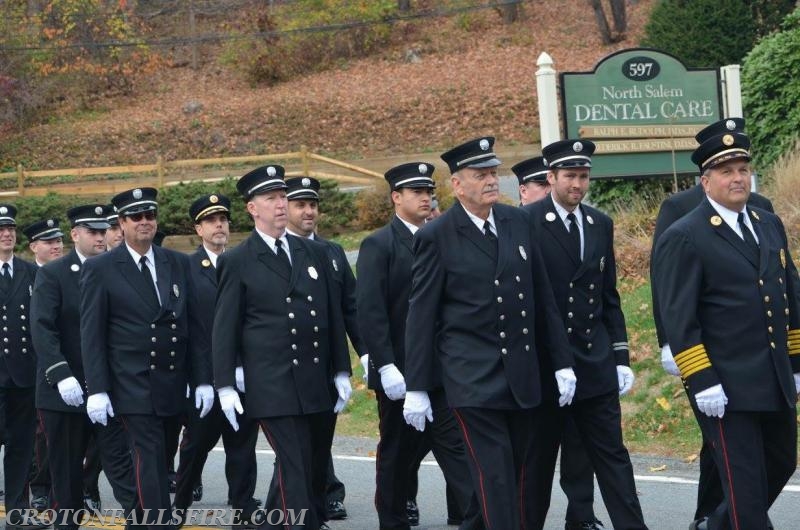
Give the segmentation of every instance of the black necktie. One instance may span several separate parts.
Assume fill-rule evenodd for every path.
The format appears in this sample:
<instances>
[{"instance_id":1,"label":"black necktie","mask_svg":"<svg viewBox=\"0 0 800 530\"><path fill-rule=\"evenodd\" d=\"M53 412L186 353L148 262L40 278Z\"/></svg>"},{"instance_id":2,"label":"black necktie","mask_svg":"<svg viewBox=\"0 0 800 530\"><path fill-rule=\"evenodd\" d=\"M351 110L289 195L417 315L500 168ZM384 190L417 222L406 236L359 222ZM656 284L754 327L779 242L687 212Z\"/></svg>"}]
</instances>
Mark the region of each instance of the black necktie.
<instances>
[{"instance_id":1,"label":"black necktie","mask_svg":"<svg viewBox=\"0 0 800 530\"><path fill-rule=\"evenodd\" d=\"M485 238L491 243L493 248L496 254L497 248L497 238L492 231L490 221L486 220L483 226Z\"/></svg>"},{"instance_id":2,"label":"black necktie","mask_svg":"<svg viewBox=\"0 0 800 530\"><path fill-rule=\"evenodd\" d=\"M288 256L286 252L283 248L283 243L281 239L276 239L275 242L276 251L276 255L284 266L285 266L287 271L291 272L291 263Z\"/></svg>"},{"instance_id":3,"label":"black necktie","mask_svg":"<svg viewBox=\"0 0 800 530\"><path fill-rule=\"evenodd\" d=\"M149 292L152 300L157 306L161 304L159 304L157 292L155 284L153 280L152 275L147 265L147 256L141 256L139 262L140 266L140 270L145 281L149 287Z\"/></svg>"},{"instance_id":4,"label":"black necktie","mask_svg":"<svg viewBox=\"0 0 800 530\"><path fill-rule=\"evenodd\" d=\"M577 223L577 219L574 213L568 213L567 218L570 222L568 229L568 231L570 238L570 245L572 248L573 257L579 262L581 261L581 251L580 253L581 246L579 229Z\"/></svg>"},{"instance_id":5,"label":"black necktie","mask_svg":"<svg viewBox=\"0 0 800 530\"><path fill-rule=\"evenodd\" d=\"M742 233L743 238L746 244L757 253L759 252L759 247L752 232L745 222L744 213L740 212L738 215L738 224L740 229Z\"/></svg>"},{"instance_id":6,"label":"black necktie","mask_svg":"<svg viewBox=\"0 0 800 530\"><path fill-rule=\"evenodd\" d=\"M0 284L4 291L8 291L11 285L11 278L10 267L8 263L4 263L2 267L2 274L0 277Z\"/></svg>"}]
</instances>

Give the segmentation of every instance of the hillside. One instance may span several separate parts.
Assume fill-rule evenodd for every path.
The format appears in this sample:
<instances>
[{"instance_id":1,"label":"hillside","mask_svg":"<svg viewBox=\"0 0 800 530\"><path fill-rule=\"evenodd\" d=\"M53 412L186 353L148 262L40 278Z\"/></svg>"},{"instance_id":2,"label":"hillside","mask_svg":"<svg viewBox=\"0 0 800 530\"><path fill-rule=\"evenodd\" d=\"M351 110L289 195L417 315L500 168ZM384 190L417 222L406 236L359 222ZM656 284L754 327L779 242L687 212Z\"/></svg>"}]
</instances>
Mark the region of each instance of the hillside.
<instances>
[{"instance_id":1,"label":"hillside","mask_svg":"<svg viewBox=\"0 0 800 530\"><path fill-rule=\"evenodd\" d=\"M537 0L524 3L523 21L504 27L497 12L489 9L473 16L468 27L449 17L397 29L391 46L371 58L349 62L336 70L321 72L271 87L251 87L211 58L197 72L187 68L167 68L136 80L133 97L103 99L92 103L92 108L77 110L67 102L45 123L20 131L6 132L0 140L0 164L9 168L22 161L28 169L128 164L160 154L169 159L291 151L305 145L317 152L348 158L437 150L470 136L492 133L503 143L529 143L538 140L535 82L536 59L542 51L550 53L560 71L589 70L604 56L618 49L636 46L654 0L630 1L628 8L629 31L627 40L613 47L603 46L590 8L585 0L547 1ZM185 104L198 101L203 109L193 113L184 112ZM415 63L406 60L406 52L413 49L421 60Z\"/></svg>"}]
</instances>

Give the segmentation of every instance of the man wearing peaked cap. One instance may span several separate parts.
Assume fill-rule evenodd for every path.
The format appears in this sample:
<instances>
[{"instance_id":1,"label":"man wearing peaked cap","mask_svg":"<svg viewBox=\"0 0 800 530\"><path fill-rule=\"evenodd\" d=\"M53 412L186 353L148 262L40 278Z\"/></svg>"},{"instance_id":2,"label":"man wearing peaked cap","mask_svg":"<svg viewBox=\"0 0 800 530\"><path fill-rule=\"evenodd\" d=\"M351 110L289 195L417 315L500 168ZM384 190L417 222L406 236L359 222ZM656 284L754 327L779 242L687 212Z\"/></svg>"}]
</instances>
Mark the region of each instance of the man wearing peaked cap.
<instances>
[{"instance_id":1,"label":"man wearing peaked cap","mask_svg":"<svg viewBox=\"0 0 800 530\"><path fill-rule=\"evenodd\" d=\"M36 357L30 338L29 318L30 298L38 267L13 255L16 241L16 208L9 204L0 204L0 314L4 322L0 336L3 361L0 365L0 428L5 435L4 464L6 521L7 528L21 528L24 522L26 528L48 526L47 522L35 516L33 520L25 520L24 511L28 509L27 483L32 460L36 425L36 417L34 409Z\"/></svg>"},{"instance_id":2,"label":"man wearing peaked cap","mask_svg":"<svg viewBox=\"0 0 800 530\"><path fill-rule=\"evenodd\" d=\"M395 215L389 223L366 238L361 245L358 258L357 309L358 319L370 354L367 368L369 388L374 389L378 404L380 437L377 450L375 503L381 528L406 528L419 520L410 520L406 502L415 498L411 482L417 468L417 458L423 443L433 449L448 484L452 485L457 498L456 516L460 519L467 517L469 526L481 522L477 501L469 505L474 496L466 460L466 453L455 420L449 410L440 379L429 391L434 416L431 428L421 434L403 420L405 389L405 336L413 256L412 239L419 228L424 225L430 212L432 194L435 186L433 178L434 165L414 161L391 168L384 176L390 186Z\"/></svg>"},{"instance_id":3,"label":"man wearing peaked cap","mask_svg":"<svg viewBox=\"0 0 800 530\"><path fill-rule=\"evenodd\" d=\"M722 486L713 456L713 451L709 441L704 438L699 456L700 466L696 512L693 520L699 521L710 515L723 499ZM696 208L705 199L705 191L699 182L692 187L674 194L663 201L659 209L656 221L650 257L653 264L655 248L663 232L676 221ZM672 375L679 376L680 372L675 364L670 346L667 342L659 309L658 294L653 276L654 267L651 267L651 289L653 300L653 311L658 345L661 350L661 362L665 370ZM698 143L725 132L744 132L745 123L743 118L726 118L708 126L698 133L696 137ZM749 206L758 207L774 214L772 203L764 196L751 192L747 202ZM700 411L693 407L695 414Z\"/></svg>"},{"instance_id":4,"label":"man wearing peaked cap","mask_svg":"<svg viewBox=\"0 0 800 530\"><path fill-rule=\"evenodd\" d=\"M316 233L317 223L319 218L320 182L312 177L295 177L286 180L288 205L287 213L288 217L287 233L294 236L314 240L324 244L327 249L332 269L334 291L344 317L345 330L358 355L362 357L366 355L366 347L358 330L356 318L355 287L356 281L343 248L337 244L322 238ZM313 479L317 483L316 487L325 491L326 519L343 519L348 516L344 505L345 490L344 485L336 476L330 452L337 416L331 410L326 427L329 439L326 443L328 465L315 471ZM277 507L277 473L274 473L267 500L267 509ZM330 386L332 399L336 400L337 392L335 385Z\"/></svg>"},{"instance_id":5,"label":"man wearing peaked cap","mask_svg":"<svg viewBox=\"0 0 800 530\"><path fill-rule=\"evenodd\" d=\"M594 470L614 528L646 529L637 495L630 458L622 438L620 397L629 391L635 379L631 369L625 321L616 284L616 270L613 240L613 222L610 217L582 202L590 187L590 173L595 145L588 140L566 139L543 147L543 155L548 163L551 192L545 199L523 207L530 215L531 229L541 248L550 281L575 360L575 371L579 382L572 406L565 410L557 406L558 393L551 379L543 380L542 385L546 390L534 430L541 433L531 460L548 463L538 476L533 469L525 474L532 480L526 481L533 517L525 527L542 529L549 506L553 474L559 443L561 447L561 484L569 500L565 529L570 530L598 530L605 527L596 518L593 508Z\"/></svg>"},{"instance_id":6,"label":"man wearing peaked cap","mask_svg":"<svg viewBox=\"0 0 800 530\"><path fill-rule=\"evenodd\" d=\"M92 424L86 414L83 383L85 378L81 352L79 303L80 299L79 279L82 266L87 259L105 252L105 230L109 226L106 219L107 211L103 205L91 204L72 208L66 213L72 226L70 235L75 247L69 254L44 266L38 271L31 301L31 330L33 343L38 353L37 362L36 398L38 411L49 441L70 440L70 443L52 442L48 446L53 482L52 506L56 506L56 519L58 528L78 528L72 523L75 512L83 508L83 463L90 437L96 436L103 466L117 500L129 514L137 505L132 463L124 430L118 419L111 418L106 426Z\"/></svg>"},{"instance_id":7,"label":"man wearing peaked cap","mask_svg":"<svg viewBox=\"0 0 800 530\"><path fill-rule=\"evenodd\" d=\"M110 226L109 227L106 232L106 242L107 250L111 250L121 244L123 240L122 230L119 224L119 217L116 208L110 204L105 206L105 208L107 215L106 219Z\"/></svg>"},{"instance_id":8,"label":"man wearing peaked cap","mask_svg":"<svg viewBox=\"0 0 800 530\"><path fill-rule=\"evenodd\" d=\"M538 156L518 163L510 168L519 181L520 206L523 206L537 201L545 197L550 190L550 185L547 180L548 168L542 156Z\"/></svg>"},{"instance_id":9,"label":"man wearing peaked cap","mask_svg":"<svg viewBox=\"0 0 800 530\"><path fill-rule=\"evenodd\" d=\"M767 211L749 205L750 187L749 141L743 133L733 130L707 136L691 157L702 171L701 184L706 195L698 207L668 227L656 242L652 271L665 339L693 406L698 424L713 453L725 497L704 521L695 521L690 528L768 528L767 511L795 470L797 458L796 400L800 385L800 305L797 294L798 274L790 254L786 232L780 219Z\"/></svg>"},{"instance_id":10,"label":"man wearing peaked cap","mask_svg":"<svg viewBox=\"0 0 800 530\"><path fill-rule=\"evenodd\" d=\"M45 219L33 223L24 228L23 232L29 240L29 247L34 256L37 265L41 266L48 262L61 257L63 252L63 234L60 229L58 219Z\"/></svg>"},{"instance_id":11,"label":"man wearing peaked cap","mask_svg":"<svg viewBox=\"0 0 800 530\"><path fill-rule=\"evenodd\" d=\"M498 160L493 151L494 138L484 136L465 143L441 155L452 173L451 183L457 203L435 221L422 227L414 236L408 314L405 332L405 364L403 373L407 390L403 411L406 421L421 431L434 416L430 395L442 381L447 400L465 439L471 448L468 460L474 491L481 491L480 505L487 528L519 528L527 515L527 504L520 499L518 477L526 455L534 440L530 426L541 399L538 341L546 345L541 355L550 355L565 405L571 401L575 386L572 355L549 284L540 251L529 229L527 213L499 202Z\"/></svg>"},{"instance_id":12,"label":"man wearing peaked cap","mask_svg":"<svg viewBox=\"0 0 800 530\"><path fill-rule=\"evenodd\" d=\"M330 445L326 443L330 413L342 410L350 396L350 364L345 327L328 250L322 243L287 234L288 208L283 168L275 164L259 168L243 176L236 185L256 226L252 235L241 244L220 256L217 263L219 283L213 330L214 377L222 410L234 429L238 429L237 413L258 421L276 455L281 509L308 510L305 525L311 528L327 528L324 481ZM246 389L258 389L248 394L245 410L236 389L236 368L240 359L242 364ZM335 400L330 391L332 381L337 391ZM319 481L315 474L320 472L324 480Z\"/></svg>"},{"instance_id":13,"label":"man wearing peaked cap","mask_svg":"<svg viewBox=\"0 0 800 530\"><path fill-rule=\"evenodd\" d=\"M255 490L257 465L255 455L258 424L254 421L242 418L239 431L235 431L227 422L221 408L216 402L206 418L200 418L199 414L190 412L180 451L180 462L176 479L176 491L173 504L176 510L185 510L202 495L202 472L209 453L221 436L224 444L226 459L226 475L230 496L230 504L234 510L240 510L238 524L240 528L256 521L251 521L250 517L257 508L253 495ZM197 290L205 332L210 342L217 291L217 262L220 255L225 251L229 234L230 199L222 194L214 193L198 197L189 207L189 216L201 241L201 245L190 257L192 279ZM245 402L243 370L239 359L236 370L236 384L241 400Z\"/></svg>"},{"instance_id":14,"label":"man wearing peaked cap","mask_svg":"<svg viewBox=\"0 0 800 530\"><path fill-rule=\"evenodd\" d=\"M188 256L152 245L157 226L156 189L136 188L116 195L111 202L117 208L125 242L114 249L86 261L81 269L81 335L82 357L88 390L87 413L92 421L104 425L117 413L125 426L134 456L134 467L141 505L147 515L146 524L152 526L160 523L172 526L170 519L158 521L170 510L165 443L165 425L183 412L187 381L195 391L197 405L203 416L210 410L214 400L207 335L203 331L201 312L191 275Z\"/></svg>"}]
</instances>

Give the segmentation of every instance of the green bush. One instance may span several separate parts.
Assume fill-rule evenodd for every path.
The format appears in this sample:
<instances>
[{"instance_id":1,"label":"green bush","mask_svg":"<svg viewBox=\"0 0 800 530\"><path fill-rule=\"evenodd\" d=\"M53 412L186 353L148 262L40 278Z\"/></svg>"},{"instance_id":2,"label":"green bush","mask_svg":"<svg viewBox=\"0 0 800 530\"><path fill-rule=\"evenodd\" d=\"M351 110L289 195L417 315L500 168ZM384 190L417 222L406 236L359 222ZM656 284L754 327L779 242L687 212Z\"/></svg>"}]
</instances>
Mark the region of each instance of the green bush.
<instances>
[{"instance_id":1,"label":"green bush","mask_svg":"<svg viewBox=\"0 0 800 530\"><path fill-rule=\"evenodd\" d=\"M782 18L794 8L795 2L791 0L660 0L652 10L641 45L655 48L673 54L690 67L713 67L740 63L753 46L757 38L776 29Z\"/></svg>"},{"instance_id":2,"label":"green bush","mask_svg":"<svg viewBox=\"0 0 800 530\"><path fill-rule=\"evenodd\" d=\"M635 179L603 178L601 179L592 179L588 199L591 204L606 212L611 212L617 209L625 209L631 204L637 201L654 199L663 197L665 193L671 193L673 188L673 180L660 178L646 179ZM678 180L678 189L685 189L695 184L692 177Z\"/></svg>"},{"instance_id":3,"label":"green bush","mask_svg":"<svg viewBox=\"0 0 800 530\"><path fill-rule=\"evenodd\" d=\"M781 31L764 38L745 58L742 73L742 94L748 133L751 139L756 167L763 169L769 166L794 145L800 125L800 106L796 105L800 97L800 26L800 11L796 11L785 18Z\"/></svg>"},{"instance_id":4,"label":"green bush","mask_svg":"<svg viewBox=\"0 0 800 530\"><path fill-rule=\"evenodd\" d=\"M264 35L255 40L247 38L233 41L226 46L221 58L222 62L242 73L250 82L274 84L308 72L327 69L341 61L369 55L388 41L391 34L391 25L380 23L397 10L397 3L392 0L298 0L288 5L272 8L263 3L256 3L249 9L244 10L238 30L243 34L260 33Z\"/></svg>"}]
</instances>

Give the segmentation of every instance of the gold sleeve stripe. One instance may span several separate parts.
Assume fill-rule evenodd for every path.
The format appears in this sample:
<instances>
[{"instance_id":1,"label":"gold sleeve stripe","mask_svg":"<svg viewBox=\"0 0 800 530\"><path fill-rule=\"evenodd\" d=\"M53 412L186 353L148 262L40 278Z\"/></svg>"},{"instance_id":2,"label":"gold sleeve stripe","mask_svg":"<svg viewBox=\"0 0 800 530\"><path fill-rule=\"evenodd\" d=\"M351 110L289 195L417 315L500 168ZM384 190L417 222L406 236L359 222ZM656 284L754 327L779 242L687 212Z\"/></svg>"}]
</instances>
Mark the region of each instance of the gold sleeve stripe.
<instances>
[{"instance_id":1,"label":"gold sleeve stripe","mask_svg":"<svg viewBox=\"0 0 800 530\"><path fill-rule=\"evenodd\" d=\"M711 367L711 363L703 344L699 344L681 352L675 356L675 361L684 379L706 368Z\"/></svg>"}]
</instances>

